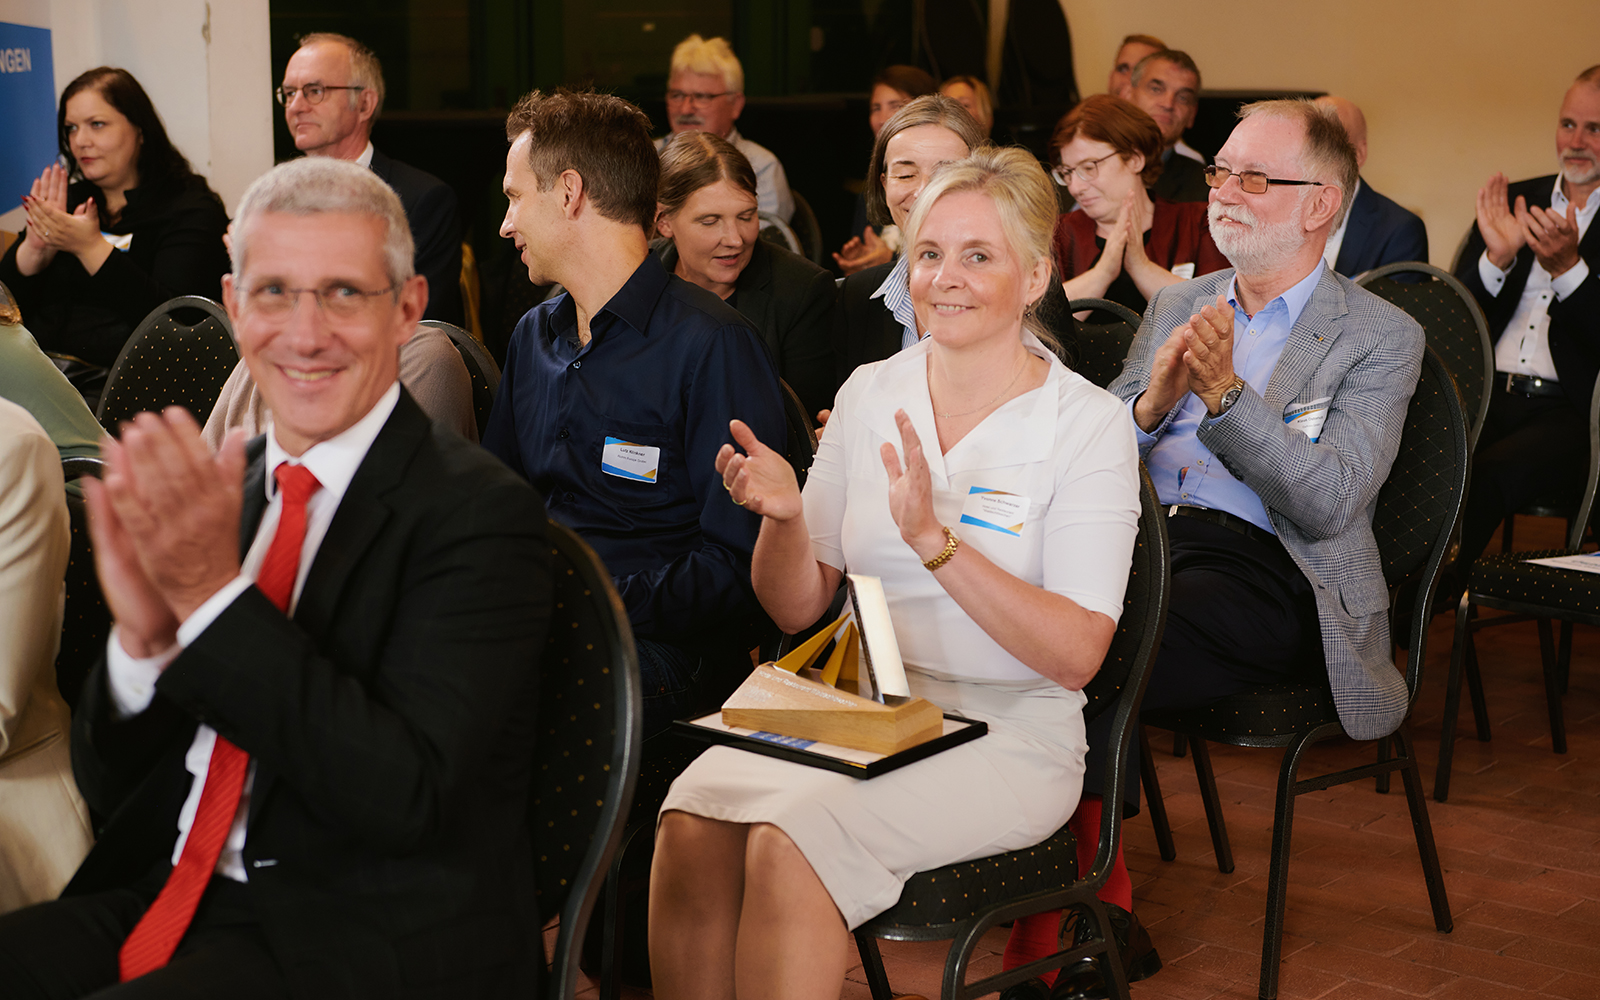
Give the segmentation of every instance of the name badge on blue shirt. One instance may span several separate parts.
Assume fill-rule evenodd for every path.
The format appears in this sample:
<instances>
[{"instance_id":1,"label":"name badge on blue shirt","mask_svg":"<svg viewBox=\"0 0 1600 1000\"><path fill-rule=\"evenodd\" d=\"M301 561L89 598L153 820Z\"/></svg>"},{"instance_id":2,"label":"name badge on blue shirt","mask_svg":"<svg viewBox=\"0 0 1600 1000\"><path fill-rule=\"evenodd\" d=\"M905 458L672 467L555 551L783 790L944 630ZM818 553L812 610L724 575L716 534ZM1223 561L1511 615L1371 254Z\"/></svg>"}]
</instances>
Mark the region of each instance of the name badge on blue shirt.
<instances>
[{"instance_id":1,"label":"name badge on blue shirt","mask_svg":"<svg viewBox=\"0 0 1600 1000\"><path fill-rule=\"evenodd\" d=\"M660 460L660 448L625 441L608 435L605 439L602 458L602 471L610 475L645 483L657 483Z\"/></svg>"},{"instance_id":2,"label":"name badge on blue shirt","mask_svg":"<svg viewBox=\"0 0 1600 1000\"><path fill-rule=\"evenodd\" d=\"M1013 537L1020 537L1030 504L1030 498L997 490L974 486L970 488L969 493L964 503L960 523L986 528Z\"/></svg>"}]
</instances>

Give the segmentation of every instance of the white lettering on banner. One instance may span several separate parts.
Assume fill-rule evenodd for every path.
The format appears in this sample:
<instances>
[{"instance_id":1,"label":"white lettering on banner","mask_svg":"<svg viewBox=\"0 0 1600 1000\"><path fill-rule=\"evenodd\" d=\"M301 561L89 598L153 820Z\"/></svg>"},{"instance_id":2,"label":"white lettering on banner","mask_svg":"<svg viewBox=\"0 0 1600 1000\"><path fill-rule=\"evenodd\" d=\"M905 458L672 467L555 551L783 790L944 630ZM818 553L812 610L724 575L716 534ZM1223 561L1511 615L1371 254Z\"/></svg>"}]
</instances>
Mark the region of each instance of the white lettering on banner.
<instances>
[{"instance_id":1,"label":"white lettering on banner","mask_svg":"<svg viewBox=\"0 0 1600 1000\"><path fill-rule=\"evenodd\" d=\"M0 49L0 73L19 73L32 71L31 58L31 49L23 48Z\"/></svg>"}]
</instances>

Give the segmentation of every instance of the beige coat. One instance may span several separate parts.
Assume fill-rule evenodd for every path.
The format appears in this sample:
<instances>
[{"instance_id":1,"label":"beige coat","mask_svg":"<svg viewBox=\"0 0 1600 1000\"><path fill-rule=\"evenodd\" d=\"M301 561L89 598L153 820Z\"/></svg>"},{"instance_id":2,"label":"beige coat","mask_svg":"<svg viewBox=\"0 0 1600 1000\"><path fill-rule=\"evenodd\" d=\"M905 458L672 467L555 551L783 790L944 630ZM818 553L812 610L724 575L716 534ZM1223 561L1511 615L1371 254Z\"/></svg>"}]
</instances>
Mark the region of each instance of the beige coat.
<instances>
[{"instance_id":1,"label":"beige coat","mask_svg":"<svg viewBox=\"0 0 1600 1000\"><path fill-rule=\"evenodd\" d=\"M47 433L25 409L0 398L0 914L57 896L93 844L88 812L74 782L70 758L70 715L57 689L54 668L62 620L63 582L70 549L70 531L59 456Z\"/></svg>"}]
</instances>

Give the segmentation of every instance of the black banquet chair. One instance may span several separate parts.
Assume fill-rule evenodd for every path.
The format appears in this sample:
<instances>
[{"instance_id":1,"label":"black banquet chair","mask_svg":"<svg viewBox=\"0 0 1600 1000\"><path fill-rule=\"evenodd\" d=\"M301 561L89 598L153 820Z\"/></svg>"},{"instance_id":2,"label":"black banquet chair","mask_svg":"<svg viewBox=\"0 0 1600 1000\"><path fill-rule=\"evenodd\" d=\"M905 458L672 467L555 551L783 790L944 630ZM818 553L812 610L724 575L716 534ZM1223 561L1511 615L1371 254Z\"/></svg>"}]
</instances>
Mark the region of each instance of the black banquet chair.
<instances>
[{"instance_id":1,"label":"black banquet chair","mask_svg":"<svg viewBox=\"0 0 1600 1000\"><path fill-rule=\"evenodd\" d=\"M1296 796L1365 778L1401 773L1436 928L1447 933L1454 927L1407 720L1386 738L1377 762L1306 779L1299 772L1311 745L1344 735L1328 685L1265 685L1197 709L1145 713L1144 723L1188 736L1220 871L1231 872L1234 864L1205 740L1243 747L1284 747L1277 794L1267 892L1259 996L1265 1000L1276 998L1285 916L1292 829ZM1432 601L1464 499L1468 460L1466 415L1448 368L1433 350L1427 349L1417 390L1411 401L1397 457L1378 498L1373 527L1392 604L1401 585L1415 582L1418 592L1403 621L1393 622L1409 639L1405 679L1414 706L1425 652ZM1165 858L1169 857L1170 829L1161 829L1160 791L1147 768L1145 788Z\"/></svg>"},{"instance_id":2,"label":"black banquet chair","mask_svg":"<svg viewBox=\"0 0 1600 1000\"><path fill-rule=\"evenodd\" d=\"M170 405L182 405L203 425L207 419L225 383L239 361L231 324L221 305L201 296L182 296L167 301L152 311L130 336L108 374L95 414L101 425L115 435L119 424L142 411L158 411Z\"/></svg>"},{"instance_id":3,"label":"black banquet chair","mask_svg":"<svg viewBox=\"0 0 1600 1000\"><path fill-rule=\"evenodd\" d=\"M539 911L542 924L559 917L559 929L544 995L547 1000L570 1000L575 996L579 974L577 958L603 876L619 844L638 774L642 736L642 699L636 653L626 612L598 555L571 530L551 520L547 525L553 582L553 606L547 643L541 657L536 752L528 810Z\"/></svg>"},{"instance_id":4,"label":"black banquet chair","mask_svg":"<svg viewBox=\"0 0 1600 1000\"><path fill-rule=\"evenodd\" d=\"M1141 322L1140 315L1120 303L1100 298L1071 300L1068 307L1072 314L1089 311L1089 319L1077 322L1077 363L1073 367L1083 378L1104 389L1121 373L1127 354Z\"/></svg>"},{"instance_id":5,"label":"black banquet chair","mask_svg":"<svg viewBox=\"0 0 1600 1000\"><path fill-rule=\"evenodd\" d=\"M1099 964L1110 972L1111 995L1126 999L1129 990L1109 934L1106 910L1095 894L1104 884L1114 861L1122 817L1120 809L1103 808L1098 849L1091 869L1078 871L1075 839L1066 826L1035 847L922 872L908 880L897 904L857 928L855 935L873 1000L893 998L876 940L922 941L954 939L947 954L941 993L943 1000L970 1000L1094 955L1108 956ZM1120 788L1129 762L1129 748L1149 670L1164 627L1170 578L1165 523L1152 483L1141 467L1141 515L1122 615L1108 651L1094 680L1086 688L1085 720L1113 711L1115 751L1105 755L1104 788ZM1089 942L968 984L966 970L980 939L990 929L1022 916L1070 908L1096 930Z\"/></svg>"},{"instance_id":6,"label":"black banquet chair","mask_svg":"<svg viewBox=\"0 0 1600 1000\"><path fill-rule=\"evenodd\" d=\"M463 328L442 320L422 320L419 325L440 330L448 335L461 357L471 380L473 408L480 440L485 434L500 380L500 370L486 348Z\"/></svg>"}]
</instances>

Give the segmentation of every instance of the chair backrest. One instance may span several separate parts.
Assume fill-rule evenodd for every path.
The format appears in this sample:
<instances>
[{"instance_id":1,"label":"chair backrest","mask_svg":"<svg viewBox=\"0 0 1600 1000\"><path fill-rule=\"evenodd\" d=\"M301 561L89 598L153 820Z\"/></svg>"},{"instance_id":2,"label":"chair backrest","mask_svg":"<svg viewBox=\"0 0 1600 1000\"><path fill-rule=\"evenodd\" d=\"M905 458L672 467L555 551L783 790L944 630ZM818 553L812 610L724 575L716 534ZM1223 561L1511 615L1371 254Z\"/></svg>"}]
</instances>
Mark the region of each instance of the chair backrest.
<instances>
[{"instance_id":1,"label":"chair backrest","mask_svg":"<svg viewBox=\"0 0 1600 1000\"><path fill-rule=\"evenodd\" d=\"M1120 374L1128 352L1141 322L1140 316L1124 305L1105 299L1089 298L1070 301L1068 309L1073 313L1091 311L1090 319L1077 324L1078 362L1074 369L1095 385L1105 388Z\"/></svg>"},{"instance_id":2,"label":"chair backrest","mask_svg":"<svg viewBox=\"0 0 1600 1000\"><path fill-rule=\"evenodd\" d=\"M763 211L758 213L760 238L785 248L796 254L804 256L804 250L794 229L786 222L773 213Z\"/></svg>"},{"instance_id":3,"label":"chair backrest","mask_svg":"<svg viewBox=\"0 0 1600 1000\"><path fill-rule=\"evenodd\" d=\"M1587 482L1580 507L1569 527L1567 547L1575 551L1581 548L1584 536L1596 511L1596 494L1600 489L1600 376L1597 377L1591 397L1591 410L1589 418L1590 446L1590 462Z\"/></svg>"},{"instance_id":4,"label":"chair backrest","mask_svg":"<svg viewBox=\"0 0 1600 1000\"><path fill-rule=\"evenodd\" d=\"M1418 384L1409 405L1398 452L1378 497L1373 523L1385 579L1392 591L1409 580L1417 581L1417 592L1407 621L1394 623L1408 637L1407 681L1414 698L1426 647L1426 636L1438 574L1446 557L1465 497L1469 451L1467 422L1460 395L1446 364L1432 348L1426 348Z\"/></svg>"},{"instance_id":5,"label":"chair backrest","mask_svg":"<svg viewBox=\"0 0 1600 1000\"><path fill-rule=\"evenodd\" d=\"M827 266L824 262L824 248L820 224L809 202L798 191L791 188L791 193L794 203L794 213L790 221L796 236L802 248L801 254L820 266Z\"/></svg>"},{"instance_id":6,"label":"chair backrest","mask_svg":"<svg viewBox=\"0 0 1600 1000\"><path fill-rule=\"evenodd\" d=\"M814 425L801 400L789 384L780 379L786 430L785 456L795 470L798 482L803 487L818 445L818 440Z\"/></svg>"},{"instance_id":7,"label":"chair backrest","mask_svg":"<svg viewBox=\"0 0 1600 1000\"><path fill-rule=\"evenodd\" d=\"M599 556L570 529L551 520L547 526L554 591L548 639L541 660L535 768L528 806L540 919L543 924L559 914L560 924L546 995L552 999L575 996L582 939L604 875L619 844L638 775L642 738L642 701L637 656L627 615Z\"/></svg>"},{"instance_id":8,"label":"chair backrest","mask_svg":"<svg viewBox=\"0 0 1600 1000\"><path fill-rule=\"evenodd\" d=\"M218 303L200 296L180 296L158 306L134 330L110 370L95 414L102 426L115 435L119 423L142 411L157 411L169 405L184 405L203 426L239 357L228 315Z\"/></svg>"},{"instance_id":9,"label":"chair backrest","mask_svg":"<svg viewBox=\"0 0 1600 1000\"><path fill-rule=\"evenodd\" d=\"M75 706L87 675L104 652L111 624L111 617L98 581L87 523L85 503L81 497L70 491L66 495L71 533L70 552L65 581L65 603L61 640L55 664L58 689L69 707ZM105 464L100 458L84 456L62 459L64 480L70 481L86 476L100 477Z\"/></svg>"},{"instance_id":10,"label":"chair backrest","mask_svg":"<svg viewBox=\"0 0 1600 1000\"><path fill-rule=\"evenodd\" d=\"M1083 690L1088 702L1083 712L1086 722L1106 711L1115 712L1110 733L1115 751L1104 754L1104 788L1121 789L1128 760L1128 750L1137 725L1139 706L1148 680L1149 670L1161 642L1170 590L1170 563L1165 514L1149 476L1141 462L1140 471L1141 512L1123 608L1115 634L1097 674ZM1102 884L1113 864L1122 809L1103 809L1100 845L1092 868L1079 876Z\"/></svg>"},{"instance_id":11,"label":"chair backrest","mask_svg":"<svg viewBox=\"0 0 1600 1000\"><path fill-rule=\"evenodd\" d=\"M424 320L419 325L439 329L448 335L460 354L471 379L474 413L481 441L486 429L500 380L500 370L485 347L465 330L458 326L441 320Z\"/></svg>"},{"instance_id":12,"label":"chair backrest","mask_svg":"<svg viewBox=\"0 0 1600 1000\"><path fill-rule=\"evenodd\" d=\"M1460 389L1468 419L1469 444L1474 446L1489 405L1489 386L1494 374L1493 348L1486 319L1473 296L1453 275L1423 262L1402 262L1383 266L1358 275L1356 283L1404 310L1423 327L1428 346L1440 356ZM1419 277L1423 280L1404 281L1403 277Z\"/></svg>"}]
</instances>

